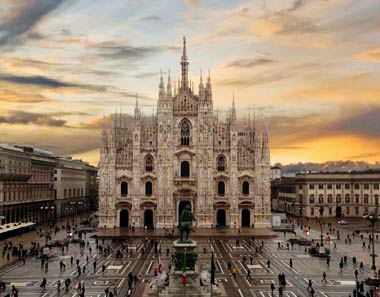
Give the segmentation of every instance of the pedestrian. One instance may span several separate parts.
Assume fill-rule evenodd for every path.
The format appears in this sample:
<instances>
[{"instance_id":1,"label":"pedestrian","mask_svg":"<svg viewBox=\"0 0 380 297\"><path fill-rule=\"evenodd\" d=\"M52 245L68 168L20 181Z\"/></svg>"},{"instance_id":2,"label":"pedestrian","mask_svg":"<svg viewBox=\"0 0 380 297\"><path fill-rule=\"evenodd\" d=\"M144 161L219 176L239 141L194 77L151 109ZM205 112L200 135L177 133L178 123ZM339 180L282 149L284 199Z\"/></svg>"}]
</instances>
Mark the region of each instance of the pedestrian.
<instances>
[{"instance_id":1,"label":"pedestrian","mask_svg":"<svg viewBox=\"0 0 380 297\"><path fill-rule=\"evenodd\" d=\"M77 266L77 269L78 277L81 276L81 267L79 266Z\"/></svg>"},{"instance_id":2,"label":"pedestrian","mask_svg":"<svg viewBox=\"0 0 380 297\"><path fill-rule=\"evenodd\" d=\"M364 271L364 266L363 262L360 262L360 266L359 270L362 271Z\"/></svg>"},{"instance_id":3,"label":"pedestrian","mask_svg":"<svg viewBox=\"0 0 380 297\"><path fill-rule=\"evenodd\" d=\"M104 276L104 274L106 267L103 263L102 268L102 273Z\"/></svg>"},{"instance_id":4,"label":"pedestrian","mask_svg":"<svg viewBox=\"0 0 380 297\"><path fill-rule=\"evenodd\" d=\"M271 292L272 296L273 296L275 288L275 286L273 282L271 282L270 289L271 287Z\"/></svg>"},{"instance_id":5,"label":"pedestrian","mask_svg":"<svg viewBox=\"0 0 380 297\"><path fill-rule=\"evenodd\" d=\"M246 278L247 280L251 280L251 272L248 268Z\"/></svg>"},{"instance_id":6,"label":"pedestrian","mask_svg":"<svg viewBox=\"0 0 380 297\"><path fill-rule=\"evenodd\" d=\"M45 265L45 272L48 272L48 262L46 262Z\"/></svg>"},{"instance_id":7,"label":"pedestrian","mask_svg":"<svg viewBox=\"0 0 380 297\"><path fill-rule=\"evenodd\" d=\"M312 282L309 278L308 286L307 290L309 291L312 287Z\"/></svg>"},{"instance_id":8,"label":"pedestrian","mask_svg":"<svg viewBox=\"0 0 380 297\"><path fill-rule=\"evenodd\" d=\"M356 282L358 279L358 273L359 273L357 269L355 269L355 273L354 271L355 275Z\"/></svg>"},{"instance_id":9,"label":"pedestrian","mask_svg":"<svg viewBox=\"0 0 380 297\"><path fill-rule=\"evenodd\" d=\"M65 292L68 292L71 281L70 278L67 278L65 281Z\"/></svg>"},{"instance_id":10,"label":"pedestrian","mask_svg":"<svg viewBox=\"0 0 380 297\"><path fill-rule=\"evenodd\" d=\"M46 290L46 286L47 282L46 278L43 278L42 283L41 281L40 287L43 288L41 289L45 291Z\"/></svg>"},{"instance_id":11,"label":"pedestrian","mask_svg":"<svg viewBox=\"0 0 380 297\"><path fill-rule=\"evenodd\" d=\"M105 290L105 296L107 297L109 294L109 288L108 286Z\"/></svg>"},{"instance_id":12,"label":"pedestrian","mask_svg":"<svg viewBox=\"0 0 380 297\"><path fill-rule=\"evenodd\" d=\"M230 261L228 263L228 270L231 272L232 265Z\"/></svg>"},{"instance_id":13,"label":"pedestrian","mask_svg":"<svg viewBox=\"0 0 380 297\"><path fill-rule=\"evenodd\" d=\"M353 297L357 297L357 292L356 288L354 288L353 293Z\"/></svg>"},{"instance_id":14,"label":"pedestrian","mask_svg":"<svg viewBox=\"0 0 380 297\"><path fill-rule=\"evenodd\" d=\"M253 256L251 254L250 259L250 265L253 265Z\"/></svg>"},{"instance_id":15,"label":"pedestrian","mask_svg":"<svg viewBox=\"0 0 380 297\"><path fill-rule=\"evenodd\" d=\"M83 274L85 274L86 270L86 265L84 265L82 269Z\"/></svg>"},{"instance_id":16,"label":"pedestrian","mask_svg":"<svg viewBox=\"0 0 380 297\"><path fill-rule=\"evenodd\" d=\"M96 258L93 263L94 273L96 273L96 267L97 265Z\"/></svg>"},{"instance_id":17,"label":"pedestrian","mask_svg":"<svg viewBox=\"0 0 380 297\"><path fill-rule=\"evenodd\" d=\"M326 260L327 265L329 268L330 260L330 256L328 256Z\"/></svg>"},{"instance_id":18,"label":"pedestrian","mask_svg":"<svg viewBox=\"0 0 380 297\"><path fill-rule=\"evenodd\" d=\"M71 256L70 261L71 266L73 266L73 262L74 260L73 256Z\"/></svg>"},{"instance_id":19,"label":"pedestrian","mask_svg":"<svg viewBox=\"0 0 380 297\"><path fill-rule=\"evenodd\" d=\"M293 263L291 258L290 257L289 264L290 268L293 269Z\"/></svg>"},{"instance_id":20,"label":"pedestrian","mask_svg":"<svg viewBox=\"0 0 380 297\"><path fill-rule=\"evenodd\" d=\"M270 268L270 260L268 259L267 263L267 267Z\"/></svg>"},{"instance_id":21,"label":"pedestrian","mask_svg":"<svg viewBox=\"0 0 380 297\"><path fill-rule=\"evenodd\" d=\"M232 270L232 274L235 280L236 280L236 275L237 271L236 267L233 267Z\"/></svg>"},{"instance_id":22,"label":"pedestrian","mask_svg":"<svg viewBox=\"0 0 380 297\"><path fill-rule=\"evenodd\" d=\"M326 276L327 276L325 272L323 272L323 276L322 283L327 283L327 281Z\"/></svg>"},{"instance_id":23,"label":"pedestrian","mask_svg":"<svg viewBox=\"0 0 380 297\"><path fill-rule=\"evenodd\" d=\"M279 297L283 297L283 290L281 286L280 285L278 290L279 292Z\"/></svg>"},{"instance_id":24,"label":"pedestrian","mask_svg":"<svg viewBox=\"0 0 380 297\"><path fill-rule=\"evenodd\" d=\"M58 293L60 293L61 283L61 282L59 279L57 282L57 289Z\"/></svg>"},{"instance_id":25,"label":"pedestrian","mask_svg":"<svg viewBox=\"0 0 380 297\"><path fill-rule=\"evenodd\" d=\"M341 273L343 268L343 264L344 263L340 262L339 266L340 268Z\"/></svg>"},{"instance_id":26,"label":"pedestrian","mask_svg":"<svg viewBox=\"0 0 380 297\"><path fill-rule=\"evenodd\" d=\"M117 295L117 287L114 287L113 290L113 295L116 297Z\"/></svg>"},{"instance_id":27,"label":"pedestrian","mask_svg":"<svg viewBox=\"0 0 380 297\"><path fill-rule=\"evenodd\" d=\"M357 263L355 255L353 258L353 264L356 268Z\"/></svg>"},{"instance_id":28,"label":"pedestrian","mask_svg":"<svg viewBox=\"0 0 380 297\"><path fill-rule=\"evenodd\" d=\"M310 291L311 297L314 297L315 291L312 286Z\"/></svg>"}]
</instances>

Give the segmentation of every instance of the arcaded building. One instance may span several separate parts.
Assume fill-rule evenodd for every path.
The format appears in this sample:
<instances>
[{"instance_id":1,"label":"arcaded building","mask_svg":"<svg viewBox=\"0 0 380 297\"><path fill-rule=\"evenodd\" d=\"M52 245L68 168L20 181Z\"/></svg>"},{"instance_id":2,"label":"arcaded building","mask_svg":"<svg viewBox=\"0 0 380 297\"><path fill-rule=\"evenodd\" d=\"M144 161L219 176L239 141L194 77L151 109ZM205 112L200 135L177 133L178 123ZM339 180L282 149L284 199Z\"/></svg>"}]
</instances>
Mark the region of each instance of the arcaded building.
<instances>
[{"instance_id":1,"label":"arcaded building","mask_svg":"<svg viewBox=\"0 0 380 297\"><path fill-rule=\"evenodd\" d=\"M177 226L179 219L179 215L186 204L190 206L196 218L195 226L209 228L217 225L235 227L253 227L257 228L270 226L270 162L267 126L264 122L252 118L244 121L238 121L234 100L226 118L221 119L213 108L212 84L209 74L204 84L201 74L197 93L189 81L188 74L189 63L186 51L186 42L184 38L181 62L181 79L172 84L169 74L166 86L161 74L159 86L157 112L150 116L143 116L136 97L135 116L117 113L104 118L100 153L99 184L99 215L101 227L129 227L133 225L137 227L160 228Z\"/></svg>"}]
</instances>

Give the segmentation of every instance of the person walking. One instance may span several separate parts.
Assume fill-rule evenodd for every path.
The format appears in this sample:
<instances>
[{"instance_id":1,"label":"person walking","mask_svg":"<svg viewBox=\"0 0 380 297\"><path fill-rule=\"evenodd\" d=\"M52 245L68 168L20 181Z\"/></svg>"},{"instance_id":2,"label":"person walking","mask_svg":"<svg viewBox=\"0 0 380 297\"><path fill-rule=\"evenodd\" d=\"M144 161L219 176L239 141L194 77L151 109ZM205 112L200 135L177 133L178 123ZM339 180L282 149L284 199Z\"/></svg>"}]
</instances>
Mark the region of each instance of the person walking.
<instances>
[{"instance_id":1,"label":"person walking","mask_svg":"<svg viewBox=\"0 0 380 297\"><path fill-rule=\"evenodd\" d=\"M57 292L60 293L61 283L61 282L59 279L57 282Z\"/></svg>"},{"instance_id":2,"label":"person walking","mask_svg":"<svg viewBox=\"0 0 380 297\"><path fill-rule=\"evenodd\" d=\"M46 290L46 286L47 282L46 278L43 278L42 282L41 282L40 286L44 292Z\"/></svg>"},{"instance_id":3,"label":"person walking","mask_svg":"<svg viewBox=\"0 0 380 297\"><path fill-rule=\"evenodd\" d=\"M232 270L232 274L235 280L236 280L236 277L237 271L236 267L233 267Z\"/></svg>"},{"instance_id":4,"label":"person walking","mask_svg":"<svg viewBox=\"0 0 380 297\"><path fill-rule=\"evenodd\" d=\"M96 258L93 263L94 273L96 273L96 267L97 265Z\"/></svg>"},{"instance_id":5,"label":"person walking","mask_svg":"<svg viewBox=\"0 0 380 297\"><path fill-rule=\"evenodd\" d=\"M104 276L104 274L106 267L103 263L102 268L102 273Z\"/></svg>"},{"instance_id":6,"label":"person walking","mask_svg":"<svg viewBox=\"0 0 380 297\"><path fill-rule=\"evenodd\" d=\"M273 297L274 295L275 286L273 282L272 282L270 286L271 290L271 293Z\"/></svg>"},{"instance_id":7,"label":"person walking","mask_svg":"<svg viewBox=\"0 0 380 297\"><path fill-rule=\"evenodd\" d=\"M340 268L341 273L342 272L343 266L343 262L340 262L339 266Z\"/></svg>"},{"instance_id":8,"label":"person walking","mask_svg":"<svg viewBox=\"0 0 380 297\"><path fill-rule=\"evenodd\" d=\"M323 276L322 283L326 283L325 284L327 283L327 279L326 278L327 276L325 272L323 272Z\"/></svg>"},{"instance_id":9,"label":"person walking","mask_svg":"<svg viewBox=\"0 0 380 297\"><path fill-rule=\"evenodd\" d=\"M290 268L293 269L293 263L291 258L290 257L289 264Z\"/></svg>"},{"instance_id":10,"label":"person walking","mask_svg":"<svg viewBox=\"0 0 380 297\"><path fill-rule=\"evenodd\" d=\"M358 275L359 273L357 269L355 269L355 273L354 271L355 275L356 282L358 279Z\"/></svg>"},{"instance_id":11,"label":"person walking","mask_svg":"<svg viewBox=\"0 0 380 297\"><path fill-rule=\"evenodd\" d=\"M363 262L360 262L360 266L359 269L360 271L364 271L364 266Z\"/></svg>"},{"instance_id":12,"label":"person walking","mask_svg":"<svg viewBox=\"0 0 380 297\"><path fill-rule=\"evenodd\" d=\"M308 286L307 290L309 291L312 287L312 282L309 278Z\"/></svg>"},{"instance_id":13,"label":"person walking","mask_svg":"<svg viewBox=\"0 0 380 297\"><path fill-rule=\"evenodd\" d=\"M267 267L270 268L270 264L271 264L270 260L268 259L267 263Z\"/></svg>"},{"instance_id":14,"label":"person walking","mask_svg":"<svg viewBox=\"0 0 380 297\"><path fill-rule=\"evenodd\" d=\"M278 290L279 292L279 297L283 297L283 290L281 286L280 285Z\"/></svg>"},{"instance_id":15,"label":"person walking","mask_svg":"<svg viewBox=\"0 0 380 297\"><path fill-rule=\"evenodd\" d=\"M248 268L246 278L247 280L251 280L251 272Z\"/></svg>"}]
</instances>

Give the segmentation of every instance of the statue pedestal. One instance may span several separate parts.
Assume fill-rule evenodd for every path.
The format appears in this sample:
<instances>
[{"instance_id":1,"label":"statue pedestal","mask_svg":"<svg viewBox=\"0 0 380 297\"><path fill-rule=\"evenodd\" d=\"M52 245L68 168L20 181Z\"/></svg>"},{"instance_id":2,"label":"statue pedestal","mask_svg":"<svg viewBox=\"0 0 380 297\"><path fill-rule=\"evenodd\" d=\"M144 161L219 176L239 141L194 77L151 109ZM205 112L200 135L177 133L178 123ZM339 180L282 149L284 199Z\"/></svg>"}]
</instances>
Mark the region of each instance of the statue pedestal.
<instances>
[{"instance_id":1,"label":"statue pedestal","mask_svg":"<svg viewBox=\"0 0 380 297\"><path fill-rule=\"evenodd\" d=\"M181 241L177 240L173 242L173 246L175 253L173 260L172 268L169 273L170 277L170 281L169 286L161 289L153 288L150 292L149 296L172 297L185 296L198 297L209 296L211 295L209 282L203 286L200 286L200 278L199 269L197 263L197 250L196 252L197 244L195 240L189 240ZM184 257L186 257L186 285L182 285L182 266ZM220 290L214 286L213 289L212 296L220 296Z\"/></svg>"}]
</instances>

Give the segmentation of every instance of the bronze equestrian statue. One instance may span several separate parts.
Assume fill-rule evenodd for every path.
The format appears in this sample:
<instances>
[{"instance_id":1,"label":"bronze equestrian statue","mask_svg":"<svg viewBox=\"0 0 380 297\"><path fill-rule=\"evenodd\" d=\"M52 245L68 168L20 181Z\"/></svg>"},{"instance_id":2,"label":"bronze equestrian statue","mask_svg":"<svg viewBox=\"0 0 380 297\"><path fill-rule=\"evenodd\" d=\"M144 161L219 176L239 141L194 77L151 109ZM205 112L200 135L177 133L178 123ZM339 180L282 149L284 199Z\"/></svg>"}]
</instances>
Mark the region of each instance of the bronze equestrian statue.
<instances>
[{"instance_id":1,"label":"bronze equestrian statue","mask_svg":"<svg viewBox=\"0 0 380 297\"><path fill-rule=\"evenodd\" d=\"M184 209L182 211L180 215L180 221L178 227L178 228L180 232L180 241L183 241L183 235L185 232L186 236L185 240L188 241L190 231L194 231L192 224L192 221L196 220L190 209L190 205L186 205Z\"/></svg>"}]
</instances>

